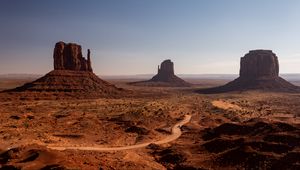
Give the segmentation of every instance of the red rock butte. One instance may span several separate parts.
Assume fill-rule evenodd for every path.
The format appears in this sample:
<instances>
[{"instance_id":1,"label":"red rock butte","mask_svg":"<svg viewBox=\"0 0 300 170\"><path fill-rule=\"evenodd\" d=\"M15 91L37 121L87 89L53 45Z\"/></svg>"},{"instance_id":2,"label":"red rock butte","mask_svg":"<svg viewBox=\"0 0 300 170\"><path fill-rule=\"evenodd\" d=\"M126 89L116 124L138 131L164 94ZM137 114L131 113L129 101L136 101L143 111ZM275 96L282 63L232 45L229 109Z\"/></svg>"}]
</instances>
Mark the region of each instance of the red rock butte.
<instances>
[{"instance_id":1,"label":"red rock butte","mask_svg":"<svg viewBox=\"0 0 300 170\"><path fill-rule=\"evenodd\" d=\"M233 91L258 90L274 91L287 92L299 92L299 87L292 84L280 77L279 76L279 66L278 57L270 50L252 50L243 57L241 58L240 63L240 76L236 79L223 86L206 89L202 89L197 92L204 93L219 93Z\"/></svg>"},{"instance_id":2,"label":"red rock butte","mask_svg":"<svg viewBox=\"0 0 300 170\"><path fill-rule=\"evenodd\" d=\"M250 79L263 79L261 78L269 79L273 79L279 77L279 65L277 56L270 50L252 50L247 54L243 57L241 58L240 65L240 76L241 78Z\"/></svg>"},{"instance_id":3,"label":"red rock butte","mask_svg":"<svg viewBox=\"0 0 300 170\"><path fill-rule=\"evenodd\" d=\"M190 84L178 77L174 74L174 64L171 60L167 59L169 60L164 60L158 68L158 73L151 79L147 81L133 82L129 84L135 85L148 86L160 86L179 87L187 87L191 85L192 84Z\"/></svg>"},{"instance_id":4,"label":"red rock butte","mask_svg":"<svg viewBox=\"0 0 300 170\"><path fill-rule=\"evenodd\" d=\"M50 94L55 93L55 96L65 96L67 93L67 96L75 96L78 98L87 98L106 97L117 96L124 93L125 91L124 89L118 88L111 84L101 79L93 73L91 62L91 54L89 49L87 55L87 59L84 58L82 54L82 50L81 46L74 43L67 44L63 42L58 42L55 46L53 54L54 62L54 70L48 73L44 76L34 81L17 88L5 91L6 92L34 92L35 96L37 93L35 92L44 92L50 95Z\"/></svg>"},{"instance_id":5,"label":"red rock butte","mask_svg":"<svg viewBox=\"0 0 300 170\"><path fill-rule=\"evenodd\" d=\"M81 46L74 43L71 43L67 44L63 42L57 42L55 46L53 55L54 61L54 69L57 70L65 70L84 71L88 71L92 72L91 62L90 55L90 50L88 49L87 55L87 59L84 58L82 54L82 50Z\"/></svg>"}]
</instances>

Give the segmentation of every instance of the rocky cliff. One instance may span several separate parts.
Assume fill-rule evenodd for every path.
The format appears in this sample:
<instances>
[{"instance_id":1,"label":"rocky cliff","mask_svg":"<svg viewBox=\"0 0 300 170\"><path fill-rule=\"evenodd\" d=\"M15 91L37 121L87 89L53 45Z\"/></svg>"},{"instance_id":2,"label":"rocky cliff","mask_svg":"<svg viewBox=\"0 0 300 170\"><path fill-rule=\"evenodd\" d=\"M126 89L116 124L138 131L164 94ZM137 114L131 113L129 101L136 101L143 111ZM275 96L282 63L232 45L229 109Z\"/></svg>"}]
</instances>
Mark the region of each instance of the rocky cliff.
<instances>
[{"instance_id":1,"label":"rocky cliff","mask_svg":"<svg viewBox=\"0 0 300 170\"><path fill-rule=\"evenodd\" d=\"M240 76L241 78L250 79L269 78L271 79L279 76L279 65L277 56L270 50L252 50L243 57L241 58L240 63Z\"/></svg>"},{"instance_id":2,"label":"rocky cliff","mask_svg":"<svg viewBox=\"0 0 300 170\"><path fill-rule=\"evenodd\" d=\"M174 63L170 60L166 60L161 63L161 66L158 66L158 71L157 75L156 75L150 80L155 81L161 81L165 82L169 81L173 78L174 78L175 74L174 76Z\"/></svg>"},{"instance_id":3,"label":"rocky cliff","mask_svg":"<svg viewBox=\"0 0 300 170\"><path fill-rule=\"evenodd\" d=\"M67 44L63 42L57 42L55 46L53 55L54 61L54 70L64 70L83 71L88 71L92 72L91 62L90 55L90 50L88 50L87 59L84 58L82 54L82 50L81 46L74 43L69 43Z\"/></svg>"}]
</instances>

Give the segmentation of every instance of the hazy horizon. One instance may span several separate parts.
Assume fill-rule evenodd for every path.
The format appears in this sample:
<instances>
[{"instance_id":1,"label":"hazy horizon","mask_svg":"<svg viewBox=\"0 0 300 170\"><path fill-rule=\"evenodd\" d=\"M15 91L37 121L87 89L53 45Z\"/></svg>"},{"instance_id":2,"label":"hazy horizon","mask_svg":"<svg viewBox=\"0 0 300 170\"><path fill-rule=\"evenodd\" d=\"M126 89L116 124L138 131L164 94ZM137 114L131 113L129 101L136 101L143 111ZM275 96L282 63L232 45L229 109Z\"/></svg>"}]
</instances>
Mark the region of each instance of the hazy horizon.
<instances>
[{"instance_id":1,"label":"hazy horizon","mask_svg":"<svg viewBox=\"0 0 300 170\"><path fill-rule=\"evenodd\" d=\"M280 73L300 73L300 42L299 35L300 25L298 21L300 17L299 9L300 1L293 1L267 0L263 1L255 0L250 2L237 0L219 1L197 0L181 1L177 0L155 1L124 0L104 1L55 0L49 1L27 0L29 1L3 0L0 6L0 20L2 24L0 28L0 74L44 74L53 69L53 49L56 42L61 41L79 43L83 48L83 53L85 57L87 48L91 48L92 64L94 71L97 75L125 75L156 74L157 66L165 59L170 59L174 62L176 74L238 74L240 58L250 50L257 49L270 49L278 56L280 65Z\"/></svg>"}]
</instances>

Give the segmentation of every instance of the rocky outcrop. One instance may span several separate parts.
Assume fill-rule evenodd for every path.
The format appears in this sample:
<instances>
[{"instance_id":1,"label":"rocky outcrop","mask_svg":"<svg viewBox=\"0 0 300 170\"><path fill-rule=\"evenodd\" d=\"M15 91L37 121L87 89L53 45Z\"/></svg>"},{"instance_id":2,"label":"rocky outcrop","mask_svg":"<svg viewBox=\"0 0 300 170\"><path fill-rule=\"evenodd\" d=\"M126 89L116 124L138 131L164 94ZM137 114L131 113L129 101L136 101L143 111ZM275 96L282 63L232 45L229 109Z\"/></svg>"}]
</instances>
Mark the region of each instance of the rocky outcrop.
<instances>
[{"instance_id":1,"label":"rocky outcrop","mask_svg":"<svg viewBox=\"0 0 300 170\"><path fill-rule=\"evenodd\" d=\"M57 42L55 46L53 55L54 61L54 69L57 70L64 70L83 71L88 71L92 72L90 57L90 50L88 50L88 54L87 59L84 58L82 54L82 50L81 46L74 43L71 43L67 44L63 42Z\"/></svg>"},{"instance_id":2,"label":"rocky outcrop","mask_svg":"<svg viewBox=\"0 0 300 170\"><path fill-rule=\"evenodd\" d=\"M269 78L271 79L279 76L279 65L277 56L270 50L252 50L247 54L243 57L241 58L240 65L240 77L243 78L250 79Z\"/></svg>"},{"instance_id":3,"label":"rocky outcrop","mask_svg":"<svg viewBox=\"0 0 300 170\"><path fill-rule=\"evenodd\" d=\"M158 75L164 75L169 76L174 75L174 64L171 60L167 59L169 60L165 60L161 63L161 67L158 66Z\"/></svg>"},{"instance_id":4,"label":"rocky outcrop","mask_svg":"<svg viewBox=\"0 0 300 170\"><path fill-rule=\"evenodd\" d=\"M133 82L128 84L134 85L147 86L163 86L180 87L184 87L189 86L191 85L178 77L174 74L174 64L171 60L167 59L169 60L164 60L158 68L158 73L151 79L147 81Z\"/></svg>"},{"instance_id":5,"label":"rocky outcrop","mask_svg":"<svg viewBox=\"0 0 300 170\"><path fill-rule=\"evenodd\" d=\"M39 98L42 96L50 98L52 96L64 98L64 97L81 98L113 97L124 95L127 91L123 89L115 87L115 86L101 79L92 72L91 62L90 55L90 50L88 50L87 59L82 57L81 46L76 44L72 43L67 44L63 42L58 42L55 46L53 55L54 61L54 70L42 77L37 80L11 90L6 90L9 92L27 92L24 94L31 94L30 92Z\"/></svg>"},{"instance_id":6,"label":"rocky outcrop","mask_svg":"<svg viewBox=\"0 0 300 170\"><path fill-rule=\"evenodd\" d=\"M150 80L155 81L159 81L166 82L171 80L169 79L171 79L175 76L174 73L174 63L170 60L166 60L161 63L161 66L158 66L158 71L157 75L156 75Z\"/></svg>"},{"instance_id":7,"label":"rocky outcrop","mask_svg":"<svg viewBox=\"0 0 300 170\"><path fill-rule=\"evenodd\" d=\"M243 57L241 58L240 65L240 76L233 81L223 86L212 88L199 90L198 92L203 93L219 93L233 91L256 90L276 91L287 92L299 92L299 87L292 84L280 77L279 76L279 64L277 56L270 50L252 50Z\"/></svg>"}]
</instances>

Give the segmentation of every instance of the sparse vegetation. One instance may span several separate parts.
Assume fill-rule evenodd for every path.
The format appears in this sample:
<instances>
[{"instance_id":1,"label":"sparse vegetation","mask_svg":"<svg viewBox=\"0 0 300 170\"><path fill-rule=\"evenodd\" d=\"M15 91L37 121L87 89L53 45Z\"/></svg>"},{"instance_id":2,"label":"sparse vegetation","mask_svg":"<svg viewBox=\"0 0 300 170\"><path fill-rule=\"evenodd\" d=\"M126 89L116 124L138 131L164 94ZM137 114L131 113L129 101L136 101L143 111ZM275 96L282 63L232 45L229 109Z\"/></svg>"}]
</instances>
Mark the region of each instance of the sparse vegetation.
<instances>
[{"instance_id":1,"label":"sparse vegetation","mask_svg":"<svg viewBox=\"0 0 300 170\"><path fill-rule=\"evenodd\" d=\"M240 94L232 93L212 95L201 95L188 91L181 91L181 89L164 88L164 95L161 95L161 88L143 88L137 86L131 87L143 95L129 98L105 99L58 99L43 99L35 100L37 96L23 100L11 96L9 101L6 97L20 94L0 94L0 111L2 115L0 122L1 127L0 136L1 142L17 145L35 142L50 145L92 146L96 145L118 147L156 141L170 135L172 125L181 120L183 115L188 114L193 115L191 123L180 128L183 132L182 136L172 143L150 147L147 149L133 150L111 153L76 151L61 152L70 162L63 165L73 167L79 164L83 167L92 169L100 162L107 162L101 166L105 168L109 164L122 169L123 164L129 165L126 155L135 154L128 160L138 159L132 167L147 167L149 163L162 167L173 169L185 167L192 168L204 168L213 167L217 169L223 166L215 163L210 151L213 150L216 159L220 159L225 162L229 162L230 166L241 167L240 163L234 165L224 158L226 154L233 154L238 153L245 154L249 160L259 158L264 158L265 162L259 162L260 166L268 167L275 166L263 152L274 153L280 156L278 164L283 162L289 164L283 160L293 153L298 154L298 135L293 128L285 126L289 123L293 127L300 119L297 115L300 111L298 103L299 97L296 95L283 93L263 93L254 91ZM211 135L217 134L219 125L222 130L226 130L228 122L238 126L238 133L244 130L257 133L256 139L261 137L258 142L248 141L252 138L245 134L232 135L229 140L220 133L218 139L203 140L202 136L206 128L210 128ZM268 134L268 129L273 126L268 123L257 125L255 130L246 130L242 123L262 121L267 120L274 122L282 121L286 124L278 124L279 129L287 129L283 132ZM255 152L243 151L243 147L250 148ZM139 164L140 159L147 160L147 164ZM122 83L117 85L125 88L129 85ZM212 101L223 101L215 106ZM288 143L284 138L288 139L293 143ZM50 152L55 155L59 153L55 151ZM252 153L256 153L256 157L251 157ZM151 150L158 150L154 155ZM173 152L162 152L169 149ZM266 133L263 137L258 135ZM298 164L294 162L291 165ZM244 139L241 143L240 139ZM275 146L276 150L272 150Z\"/></svg>"}]
</instances>

